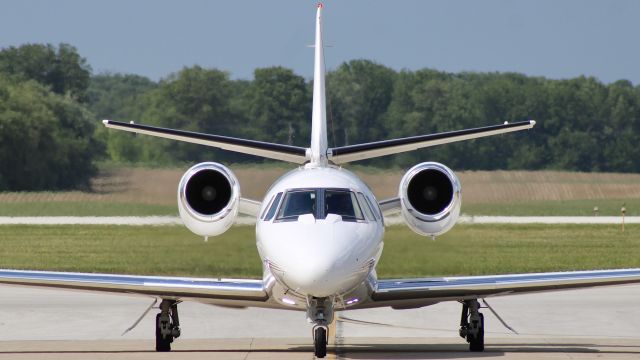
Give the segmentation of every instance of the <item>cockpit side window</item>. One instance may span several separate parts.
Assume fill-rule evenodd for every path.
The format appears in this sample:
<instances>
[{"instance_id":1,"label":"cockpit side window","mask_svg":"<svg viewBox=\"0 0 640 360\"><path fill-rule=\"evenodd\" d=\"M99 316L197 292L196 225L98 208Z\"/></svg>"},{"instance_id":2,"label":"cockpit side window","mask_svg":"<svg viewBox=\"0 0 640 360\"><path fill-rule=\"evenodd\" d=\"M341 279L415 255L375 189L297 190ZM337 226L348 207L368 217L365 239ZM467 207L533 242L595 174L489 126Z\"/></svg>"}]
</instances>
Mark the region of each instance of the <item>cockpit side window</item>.
<instances>
[{"instance_id":1,"label":"cockpit side window","mask_svg":"<svg viewBox=\"0 0 640 360\"><path fill-rule=\"evenodd\" d=\"M323 218L326 218L326 214L334 214L342 216L343 220L365 220L355 195L353 192L346 190L326 190L324 198L325 212Z\"/></svg>"},{"instance_id":2,"label":"cockpit side window","mask_svg":"<svg viewBox=\"0 0 640 360\"><path fill-rule=\"evenodd\" d=\"M289 191L285 196L281 207L277 217L278 220L297 220L298 216L306 214L315 214L316 210L316 202L317 198L315 190L297 190L293 191Z\"/></svg>"},{"instance_id":3,"label":"cockpit side window","mask_svg":"<svg viewBox=\"0 0 640 360\"><path fill-rule=\"evenodd\" d=\"M268 211L263 219L265 221L270 221L273 217L274 216L279 204L283 194L284 193L280 192L275 197L268 209Z\"/></svg>"},{"instance_id":4,"label":"cockpit side window","mask_svg":"<svg viewBox=\"0 0 640 360\"><path fill-rule=\"evenodd\" d=\"M264 210L260 216L260 219L264 219L265 217L265 216L270 209L273 202L275 198L275 196L272 196L272 197L269 201L268 205L266 206Z\"/></svg>"},{"instance_id":5,"label":"cockpit side window","mask_svg":"<svg viewBox=\"0 0 640 360\"><path fill-rule=\"evenodd\" d=\"M372 210L376 219L376 220L385 219L380 211L380 210L379 206L376 206L375 204L369 197L365 196L365 198L368 204Z\"/></svg>"},{"instance_id":6,"label":"cockpit side window","mask_svg":"<svg viewBox=\"0 0 640 360\"><path fill-rule=\"evenodd\" d=\"M363 193L358 193L357 196L360 204L364 212L367 219L371 221L376 221L377 219L375 216L373 211L370 206L365 197Z\"/></svg>"}]
</instances>

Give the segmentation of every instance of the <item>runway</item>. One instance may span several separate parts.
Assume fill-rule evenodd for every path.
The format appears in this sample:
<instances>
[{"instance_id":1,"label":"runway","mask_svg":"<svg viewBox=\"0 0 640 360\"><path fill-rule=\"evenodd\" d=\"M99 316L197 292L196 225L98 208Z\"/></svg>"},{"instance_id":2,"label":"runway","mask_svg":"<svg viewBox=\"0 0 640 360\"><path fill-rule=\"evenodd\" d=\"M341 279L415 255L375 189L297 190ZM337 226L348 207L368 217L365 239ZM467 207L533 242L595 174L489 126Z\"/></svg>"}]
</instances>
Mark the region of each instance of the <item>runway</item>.
<instances>
[{"instance_id":1,"label":"runway","mask_svg":"<svg viewBox=\"0 0 640 360\"><path fill-rule=\"evenodd\" d=\"M148 314L136 329L121 337L122 332L131 325L151 302L149 298L0 286L0 359L297 359L312 359L311 332L304 313L259 309L236 310L189 303L179 304L183 336L174 342L172 354L158 354L153 351L153 314ZM460 309L458 303L443 303L421 309L407 310L376 309L339 313L344 320L336 323L328 358L359 359L424 359L447 358L553 359L580 358L634 359L640 357L640 310L636 305L640 295L640 286L625 286L496 298L489 300L490 304L520 335L513 334L504 328L488 309L484 309L486 324L486 352L468 354L466 342L457 336ZM395 326L355 325L350 320L391 324Z\"/></svg>"}]
</instances>

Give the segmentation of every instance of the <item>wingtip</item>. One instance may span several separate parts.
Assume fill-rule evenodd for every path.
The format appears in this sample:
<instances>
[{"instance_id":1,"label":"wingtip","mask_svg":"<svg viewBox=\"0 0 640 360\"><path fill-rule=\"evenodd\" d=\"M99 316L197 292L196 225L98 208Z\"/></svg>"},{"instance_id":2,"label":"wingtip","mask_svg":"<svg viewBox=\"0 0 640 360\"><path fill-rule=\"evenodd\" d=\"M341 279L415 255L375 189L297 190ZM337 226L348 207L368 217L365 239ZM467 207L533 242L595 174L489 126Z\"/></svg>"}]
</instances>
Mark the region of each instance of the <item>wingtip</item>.
<instances>
[{"instance_id":1,"label":"wingtip","mask_svg":"<svg viewBox=\"0 0 640 360\"><path fill-rule=\"evenodd\" d=\"M102 122L104 125L108 125L110 121L111 120L108 120L104 119L106 120L102 120Z\"/></svg>"},{"instance_id":2,"label":"wingtip","mask_svg":"<svg viewBox=\"0 0 640 360\"><path fill-rule=\"evenodd\" d=\"M532 127L536 125L536 120L530 120L530 123Z\"/></svg>"}]
</instances>

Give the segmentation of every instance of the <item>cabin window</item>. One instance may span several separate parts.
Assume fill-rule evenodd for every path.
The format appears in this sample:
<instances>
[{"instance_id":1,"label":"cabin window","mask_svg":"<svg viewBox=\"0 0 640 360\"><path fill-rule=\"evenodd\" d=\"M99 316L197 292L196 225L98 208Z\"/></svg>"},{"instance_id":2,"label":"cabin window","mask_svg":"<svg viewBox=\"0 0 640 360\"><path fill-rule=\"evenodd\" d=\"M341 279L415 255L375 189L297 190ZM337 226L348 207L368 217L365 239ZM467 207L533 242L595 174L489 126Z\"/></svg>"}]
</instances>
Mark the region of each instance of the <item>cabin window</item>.
<instances>
[{"instance_id":1,"label":"cabin window","mask_svg":"<svg viewBox=\"0 0 640 360\"><path fill-rule=\"evenodd\" d=\"M269 209L264 218L264 221L270 221L273 217L275 214L277 209L280 202L280 200L283 194L284 193L280 192L275 197L268 209Z\"/></svg>"},{"instance_id":2,"label":"cabin window","mask_svg":"<svg viewBox=\"0 0 640 360\"><path fill-rule=\"evenodd\" d=\"M316 207L316 202L317 198L315 190L296 190L292 191L289 191L285 196L277 218L279 220L297 220L298 216L306 214L313 214L315 217Z\"/></svg>"}]
</instances>

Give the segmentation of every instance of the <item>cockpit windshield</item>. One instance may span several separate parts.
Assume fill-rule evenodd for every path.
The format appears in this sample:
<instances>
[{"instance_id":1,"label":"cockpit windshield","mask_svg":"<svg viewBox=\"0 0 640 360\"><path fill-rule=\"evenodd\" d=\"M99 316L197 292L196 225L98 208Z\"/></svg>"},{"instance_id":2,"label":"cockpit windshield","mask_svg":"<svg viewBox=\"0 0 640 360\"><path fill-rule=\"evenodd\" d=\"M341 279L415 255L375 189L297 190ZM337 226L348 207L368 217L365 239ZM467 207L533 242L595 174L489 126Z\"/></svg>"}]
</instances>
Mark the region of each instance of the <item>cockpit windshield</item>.
<instances>
[{"instance_id":1,"label":"cockpit windshield","mask_svg":"<svg viewBox=\"0 0 640 360\"><path fill-rule=\"evenodd\" d=\"M300 215L311 214L317 219L325 219L328 214L333 214L340 215L344 221L354 221L365 220L362 209L366 204L360 205L356 194L348 189L296 189L287 191L278 213L277 220L286 221L296 220Z\"/></svg>"},{"instance_id":2,"label":"cockpit windshield","mask_svg":"<svg viewBox=\"0 0 640 360\"><path fill-rule=\"evenodd\" d=\"M277 219L297 219L298 216L306 214L316 214L316 190L292 190L286 194Z\"/></svg>"},{"instance_id":3,"label":"cockpit windshield","mask_svg":"<svg viewBox=\"0 0 640 360\"><path fill-rule=\"evenodd\" d=\"M363 216L354 193L347 190L326 190L324 193L324 198L325 202L323 218L326 218L326 214L334 214L342 216L343 220L363 220Z\"/></svg>"}]
</instances>

